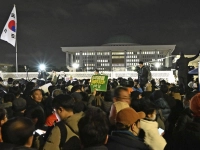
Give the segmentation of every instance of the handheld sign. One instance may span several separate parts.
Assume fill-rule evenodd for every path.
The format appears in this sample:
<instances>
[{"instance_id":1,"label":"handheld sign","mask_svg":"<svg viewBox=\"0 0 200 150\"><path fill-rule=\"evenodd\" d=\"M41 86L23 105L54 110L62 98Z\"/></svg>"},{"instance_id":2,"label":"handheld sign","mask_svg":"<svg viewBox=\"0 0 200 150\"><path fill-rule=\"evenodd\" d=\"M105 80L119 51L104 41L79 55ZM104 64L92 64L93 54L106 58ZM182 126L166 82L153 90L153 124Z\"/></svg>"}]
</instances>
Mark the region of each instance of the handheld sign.
<instances>
[{"instance_id":1,"label":"handheld sign","mask_svg":"<svg viewBox=\"0 0 200 150\"><path fill-rule=\"evenodd\" d=\"M93 75L91 79L90 88L91 86L91 91L93 92L95 88L96 90L97 91L107 91L107 87L108 77L107 75Z\"/></svg>"}]
</instances>

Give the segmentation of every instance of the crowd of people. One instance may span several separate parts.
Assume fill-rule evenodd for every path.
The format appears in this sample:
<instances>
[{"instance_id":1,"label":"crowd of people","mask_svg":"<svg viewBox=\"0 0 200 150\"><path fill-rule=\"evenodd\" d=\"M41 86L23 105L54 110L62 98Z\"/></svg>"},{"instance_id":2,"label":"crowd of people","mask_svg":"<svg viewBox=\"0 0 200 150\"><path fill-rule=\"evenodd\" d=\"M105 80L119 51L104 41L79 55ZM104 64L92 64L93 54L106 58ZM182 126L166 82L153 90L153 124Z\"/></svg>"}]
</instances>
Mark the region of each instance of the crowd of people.
<instances>
[{"instance_id":1,"label":"crowd of people","mask_svg":"<svg viewBox=\"0 0 200 150\"><path fill-rule=\"evenodd\" d=\"M107 91L103 92L95 90L91 93L90 83L90 79L76 80L71 76L69 81L60 79L48 87L48 92L43 91L40 87L46 83L40 80L34 79L32 81L8 79L8 86L3 85L3 80L0 78L0 150L99 150L188 150L190 149L195 150L200 149L200 93L188 87L188 92L182 96L178 85L169 83L164 80L160 80L158 86L154 79L148 82L148 70L145 70L142 62L140 62L139 79L128 78L108 79ZM98 74L98 69L95 73Z\"/></svg>"}]
</instances>

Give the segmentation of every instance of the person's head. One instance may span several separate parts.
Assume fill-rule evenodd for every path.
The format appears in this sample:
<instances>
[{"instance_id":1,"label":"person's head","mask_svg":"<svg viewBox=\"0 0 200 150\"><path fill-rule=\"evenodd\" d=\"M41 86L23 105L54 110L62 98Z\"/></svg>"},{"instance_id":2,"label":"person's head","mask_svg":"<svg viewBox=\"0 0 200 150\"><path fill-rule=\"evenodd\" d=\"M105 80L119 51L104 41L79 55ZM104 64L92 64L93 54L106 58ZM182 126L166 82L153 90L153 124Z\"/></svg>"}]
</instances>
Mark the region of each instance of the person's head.
<instances>
[{"instance_id":1,"label":"person's head","mask_svg":"<svg viewBox=\"0 0 200 150\"><path fill-rule=\"evenodd\" d=\"M15 95L12 93L8 93L4 95L4 103L13 102L15 98Z\"/></svg>"},{"instance_id":2,"label":"person's head","mask_svg":"<svg viewBox=\"0 0 200 150\"><path fill-rule=\"evenodd\" d=\"M73 80L73 78L70 74L69 80Z\"/></svg>"},{"instance_id":3,"label":"person's head","mask_svg":"<svg viewBox=\"0 0 200 150\"><path fill-rule=\"evenodd\" d=\"M77 92L81 92L81 87L78 85L74 85L71 89L71 93Z\"/></svg>"},{"instance_id":4,"label":"person's head","mask_svg":"<svg viewBox=\"0 0 200 150\"><path fill-rule=\"evenodd\" d=\"M52 91L52 96L51 94L52 98L54 98L59 95L64 93L63 92L61 89L56 89Z\"/></svg>"},{"instance_id":5,"label":"person's head","mask_svg":"<svg viewBox=\"0 0 200 150\"><path fill-rule=\"evenodd\" d=\"M185 108L189 107L190 100L193 99L191 98L197 94L194 92L189 92L187 93L186 94L183 99L183 107Z\"/></svg>"},{"instance_id":6,"label":"person's head","mask_svg":"<svg viewBox=\"0 0 200 150\"><path fill-rule=\"evenodd\" d=\"M182 51L179 53L180 57L184 57L184 53Z\"/></svg>"},{"instance_id":7,"label":"person's head","mask_svg":"<svg viewBox=\"0 0 200 150\"><path fill-rule=\"evenodd\" d=\"M83 97L81 93L82 92L75 92L71 94L71 95L77 103L77 101L82 101Z\"/></svg>"},{"instance_id":8,"label":"person's head","mask_svg":"<svg viewBox=\"0 0 200 150\"><path fill-rule=\"evenodd\" d=\"M85 148L89 147L102 145L106 144L108 136L109 127L108 126L108 119L105 112L104 112L99 108L95 107L91 107L85 112L85 116L80 119L78 123L79 131L80 138L82 143L84 147Z\"/></svg>"},{"instance_id":9,"label":"person's head","mask_svg":"<svg viewBox=\"0 0 200 150\"><path fill-rule=\"evenodd\" d=\"M145 117L145 113L143 112L137 112L132 108L125 108L121 110L117 113L116 120L116 128L119 130L126 130L130 131L135 135L137 136L140 130L140 119L146 118Z\"/></svg>"},{"instance_id":10,"label":"person's head","mask_svg":"<svg viewBox=\"0 0 200 150\"><path fill-rule=\"evenodd\" d=\"M146 102L144 103L143 103L141 108L143 109L141 109L145 114L147 119L154 121L156 118L156 111L157 107L152 103L150 102Z\"/></svg>"},{"instance_id":11,"label":"person's head","mask_svg":"<svg viewBox=\"0 0 200 150\"><path fill-rule=\"evenodd\" d=\"M3 142L8 143L15 144L15 145L31 147L33 138L33 133L35 129L34 124L30 119L23 117L17 117L15 118L10 119L5 123L3 124L2 129L2 136Z\"/></svg>"},{"instance_id":12,"label":"person's head","mask_svg":"<svg viewBox=\"0 0 200 150\"><path fill-rule=\"evenodd\" d=\"M49 95L52 96L52 92L56 89L57 89L57 87L53 85L51 86L49 86L48 89Z\"/></svg>"},{"instance_id":13,"label":"person's head","mask_svg":"<svg viewBox=\"0 0 200 150\"><path fill-rule=\"evenodd\" d=\"M30 91L31 90L35 87L35 83L33 82L28 82L26 85L26 89Z\"/></svg>"},{"instance_id":14,"label":"person's head","mask_svg":"<svg viewBox=\"0 0 200 150\"><path fill-rule=\"evenodd\" d=\"M142 94L141 93L137 91L133 91L132 93L131 91L131 99L132 101L139 100L142 98Z\"/></svg>"},{"instance_id":15,"label":"person's head","mask_svg":"<svg viewBox=\"0 0 200 150\"><path fill-rule=\"evenodd\" d=\"M7 115L6 109L0 108L0 127L8 120L6 115Z\"/></svg>"},{"instance_id":16,"label":"person's head","mask_svg":"<svg viewBox=\"0 0 200 150\"><path fill-rule=\"evenodd\" d=\"M65 120L68 117L72 115L73 115L73 110L75 101L74 100L72 96L68 95L61 94L57 96L53 99L52 104L52 105L55 110L56 114L61 120Z\"/></svg>"},{"instance_id":17,"label":"person's head","mask_svg":"<svg viewBox=\"0 0 200 150\"><path fill-rule=\"evenodd\" d=\"M139 63L139 67L142 68L143 66L143 61L140 61Z\"/></svg>"},{"instance_id":18,"label":"person's head","mask_svg":"<svg viewBox=\"0 0 200 150\"><path fill-rule=\"evenodd\" d=\"M31 91L31 98L37 102L41 102L43 98L42 91L41 89L35 89Z\"/></svg>"},{"instance_id":19,"label":"person's head","mask_svg":"<svg viewBox=\"0 0 200 150\"><path fill-rule=\"evenodd\" d=\"M99 70L97 69L95 69L94 73L95 75L99 74Z\"/></svg>"},{"instance_id":20,"label":"person's head","mask_svg":"<svg viewBox=\"0 0 200 150\"><path fill-rule=\"evenodd\" d=\"M12 108L14 112L18 112L23 111L26 109L26 104L27 106L26 100L20 97L20 98L15 99L12 104Z\"/></svg>"},{"instance_id":21,"label":"person's head","mask_svg":"<svg viewBox=\"0 0 200 150\"><path fill-rule=\"evenodd\" d=\"M190 108L193 113L194 116L196 117L200 117L200 93L197 94L191 98L190 103Z\"/></svg>"},{"instance_id":22,"label":"person's head","mask_svg":"<svg viewBox=\"0 0 200 150\"><path fill-rule=\"evenodd\" d=\"M165 94L168 92L168 86L165 84L164 84L160 86L160 89L164 95Z\"/></svg>"},{"instance_id":23,"label":"person's head","mask_svg":"<svg viewBox=\"0 0 200 150\"><path fill-rule=\"evenodd\" d=\"M153 95L153 100L156 100L160 98L163 98L163 94L161 90L157 90L152 93Z\"/></svg>"},{"instance_id":24,"label":"person's head","mask_svg":"<svg viewBox=\"0 0 200 150\"><path fill-rule=\"evenodd\" d=\"M21 89L17 86L13 87L10 87L9 89L9 93L12 93L16 96L14 97L19 97L21 93Z\"/></svg>"},{"instance_id":25,"label":"person's head","mask_svg":"<svg viewBox=\"0 0 200 150\"><path fill-rule=\"evenodd\" d=\"M113 100L114 102L118 101L127 102L130 106L131 100L131 99L128 89L124 87L119 87L114 90Z\"/></svg>"}]
</instances>

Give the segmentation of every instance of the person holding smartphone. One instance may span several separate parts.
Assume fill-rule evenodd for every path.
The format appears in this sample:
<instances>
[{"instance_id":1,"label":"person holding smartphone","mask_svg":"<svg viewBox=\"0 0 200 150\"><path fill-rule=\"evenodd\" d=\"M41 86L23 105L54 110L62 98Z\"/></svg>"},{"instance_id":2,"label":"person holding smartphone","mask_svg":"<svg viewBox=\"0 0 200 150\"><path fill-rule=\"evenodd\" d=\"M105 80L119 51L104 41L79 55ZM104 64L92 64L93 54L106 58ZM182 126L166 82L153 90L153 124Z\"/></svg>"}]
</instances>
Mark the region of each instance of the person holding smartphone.
<instances>
[{"instance_id":1,"label":"person holding smartphone","mask_svg":"<svg viewBox=\"0 0 200 150\"><path fill-rule=\"evenodd\" d=\"M145 102L147 103L144 103L142 107L141 107L143 112L144 112L146 116L145 118L140 120L140 125L141 129L143 129L145 133L144 142L146 144L153 150L163 150L167 144L165 140L162 136L164 134L164 130L160 128L158 130L158 123L154 120L156 120L156 109L155 105L150 102Z\"/></svg>"}]
</instances>

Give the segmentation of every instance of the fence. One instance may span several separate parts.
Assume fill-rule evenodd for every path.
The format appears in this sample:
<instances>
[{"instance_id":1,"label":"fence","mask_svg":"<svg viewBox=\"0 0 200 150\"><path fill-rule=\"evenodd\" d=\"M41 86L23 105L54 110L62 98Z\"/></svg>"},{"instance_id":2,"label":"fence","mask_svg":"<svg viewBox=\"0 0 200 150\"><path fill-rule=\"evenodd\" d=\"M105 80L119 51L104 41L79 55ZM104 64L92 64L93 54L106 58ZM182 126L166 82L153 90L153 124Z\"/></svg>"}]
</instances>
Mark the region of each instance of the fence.
<instances>
[{"instance_id":1,"label":"fence","mask_svg":"<svg viewBox=\"0 0 200 150\"><path fill-rule=\"evenodd\" d=\"M26 72L17 72L19 73L13 72L0 72L0 76L5 80L9 78L18 79L25 78L23 79L28 79L37 78L38 74L38 72L28 72L28 77ZM161 78L166 80L171 83L174 83L175 81L174 74L173 76L173 71L151 71L153 79L159 79ZM120 72L102 72L102 74L104 74L108 75L109 78L117 78L119 77L128 78L130 77L134 79L138 78L138 76L137 72L129 71L122 71ZM90 77L95 74L93 73L95 72L57 72L57 75L66 75L66 77L73 76L73 78L82 79L92 78Z\"/></svg>"}]
</instances>

